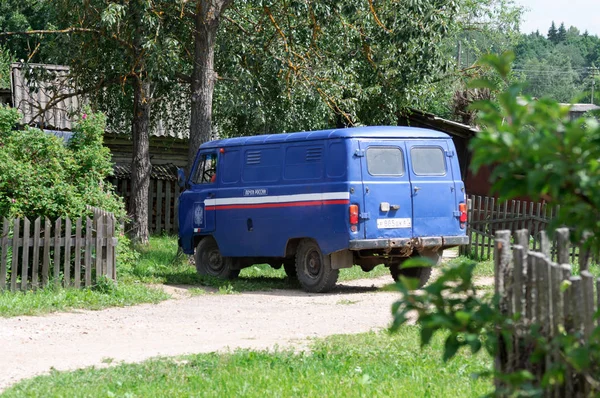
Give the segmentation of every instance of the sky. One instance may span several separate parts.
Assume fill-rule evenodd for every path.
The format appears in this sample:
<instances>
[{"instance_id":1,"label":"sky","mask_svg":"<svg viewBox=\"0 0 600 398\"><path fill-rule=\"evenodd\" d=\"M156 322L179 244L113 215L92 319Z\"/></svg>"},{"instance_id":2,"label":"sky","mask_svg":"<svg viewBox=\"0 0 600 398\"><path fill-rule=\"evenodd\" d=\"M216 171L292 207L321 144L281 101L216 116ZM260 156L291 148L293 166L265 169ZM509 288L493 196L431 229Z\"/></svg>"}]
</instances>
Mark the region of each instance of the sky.
<instances>
[{"instance_id":1,"label":"sky","mask_svg":"<svg viewBox=\"0 0 600 398\"><path fill-rule=\"evenodd\" d=\"M566 28L574 26L583 33L586 29L591 34L600 35L600 0L514 0L516 4L522 5L528 9L523 16L523 21L520 28L520 32L527 33L533 32L539 29L540 33L546 35L553 20L558 28L563 21Z\"/></svg>"}]
</instances>

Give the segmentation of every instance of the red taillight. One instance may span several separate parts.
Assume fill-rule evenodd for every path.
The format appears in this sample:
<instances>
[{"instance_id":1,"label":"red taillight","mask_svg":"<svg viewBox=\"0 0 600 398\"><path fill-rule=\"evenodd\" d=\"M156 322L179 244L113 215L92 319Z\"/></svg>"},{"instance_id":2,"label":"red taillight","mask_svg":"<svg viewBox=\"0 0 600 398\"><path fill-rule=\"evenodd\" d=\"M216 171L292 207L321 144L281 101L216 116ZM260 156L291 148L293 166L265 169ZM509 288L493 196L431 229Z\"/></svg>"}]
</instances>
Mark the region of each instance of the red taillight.
<instances>
[{"instance_id":1,"label":"red taillight","mask_svg":"<svg viewBox=\"0 0 600 398\"><path fill-rule=\"evenodd\" d=\"M359 220L359 212L358 205L350 205L349 208L349 220L351 225L355 225L358 224Z\"/></svg>"},{"instance_id":2,"label":"red taillight","mask_svg":"<svg viewBox=\"0 0 600 398\"><path fill-rule=\"evenodd\" d=\"M467 205L464 203L460 203L459 206L459 210L460 214L459 216L459 220L461 224L461 228L464 228L464 223L468 222L467 221Z\"/></svg>"}]
</instances>

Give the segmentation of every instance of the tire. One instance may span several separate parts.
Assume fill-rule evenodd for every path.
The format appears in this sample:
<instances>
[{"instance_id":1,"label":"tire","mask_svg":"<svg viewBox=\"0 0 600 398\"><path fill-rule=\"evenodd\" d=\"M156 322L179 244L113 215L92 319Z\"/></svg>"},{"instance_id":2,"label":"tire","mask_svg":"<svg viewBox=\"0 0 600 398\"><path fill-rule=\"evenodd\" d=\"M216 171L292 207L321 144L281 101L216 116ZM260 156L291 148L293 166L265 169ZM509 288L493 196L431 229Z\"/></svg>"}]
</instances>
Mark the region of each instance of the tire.
<instances>
[{"instance_id":1,"label":"tire","mask_svg":"<svg viewBox=\"0 0 600 398\"><path fill-rule=\"evenodd\" d=\"M218 246L214 238L208 236L201 240L196 247L195 258L196 267L198 274L203 275L216 277L224 279L234 279L239 275L240 271L239 269L233 269L233 260L230 258L225 258L221 256Z\"/></svg>"},{"instance_id":2,"label":"tire","mask_svg":"<svg viewBox=\"0 0 600 398\"><path fill-rule=\"evenodd\" d=\"M283 267L287 277L291 280L297 280L296 265L295 259L293 256L292 258L288 258L284 259L283 263Z\"/></svg>"},{"instance_id":3,"label":"tire","mask_svg":"<svg viewBox=\"0 0 600 398\"><path fill-rule=\"evenodd\" d=\"M339 274L339 270L331 268L331 257L328 255L323 255L317 243L308 239L301 241L297 248L295 265L297 277L300 284L305 291L315 293L322 293L330 291L335 285Z\"/></svg>"},{"instance_id":4,"label":"tire","mask_svg":"<svg viewBox=\"0 0 600 398\"><path fill-rule=\"evenodd\" d=\"M425 257L433 261L436 266L441 262L441 252L434 251L436 252L430 252L414 253L410 257L404 258L390 265L390 272L395 282L399 281L401 276L417 279L419 280L418 288L421 288L426 285L430 278L432 271L432 267L423 267L401 268L402 264L407 260L411 258Z\"/></svg>"}]
</instances>

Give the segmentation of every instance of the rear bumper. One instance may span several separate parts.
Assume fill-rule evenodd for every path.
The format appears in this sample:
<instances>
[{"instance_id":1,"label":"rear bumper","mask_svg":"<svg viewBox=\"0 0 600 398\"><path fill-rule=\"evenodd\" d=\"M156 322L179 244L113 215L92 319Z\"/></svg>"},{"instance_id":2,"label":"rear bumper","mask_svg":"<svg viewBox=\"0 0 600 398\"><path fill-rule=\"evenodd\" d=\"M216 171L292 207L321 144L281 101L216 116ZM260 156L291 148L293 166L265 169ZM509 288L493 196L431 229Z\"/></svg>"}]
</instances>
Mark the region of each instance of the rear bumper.
<instances>
[{"instance_id":1,"label":"rear bumper","mask_svg":"<svg viewBox=\"0 0 600 398\"><path fill-rule=\"evenodd\" d=\"M467 245L470 239L466 236L443 236L441 237L421 237L417 238L379 239L374 239L352 240L349 243L349 250L382 249L407 248L425 249L426 248L446 248L463 245Z\"/></svg>"}]
</instances>

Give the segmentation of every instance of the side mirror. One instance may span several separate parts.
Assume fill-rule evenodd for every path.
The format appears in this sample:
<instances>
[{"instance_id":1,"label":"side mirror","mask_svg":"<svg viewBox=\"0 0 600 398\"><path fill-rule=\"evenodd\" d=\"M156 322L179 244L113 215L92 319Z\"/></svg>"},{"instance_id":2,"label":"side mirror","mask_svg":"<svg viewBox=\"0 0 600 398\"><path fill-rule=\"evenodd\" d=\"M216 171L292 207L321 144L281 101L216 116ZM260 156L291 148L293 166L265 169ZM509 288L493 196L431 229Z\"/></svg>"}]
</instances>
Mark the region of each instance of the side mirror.
<instances>
[{"instance_id":1,"label":"side mirror","mask_svg":"<svg viewBox=\"0 0 600 398\"><path fill-rule=\"evenodd\" d=\"M178 184L181 188L186 189L186 178L184 169L180 168L177 169L177 170Z\"/></svg>"}]
</instances>

